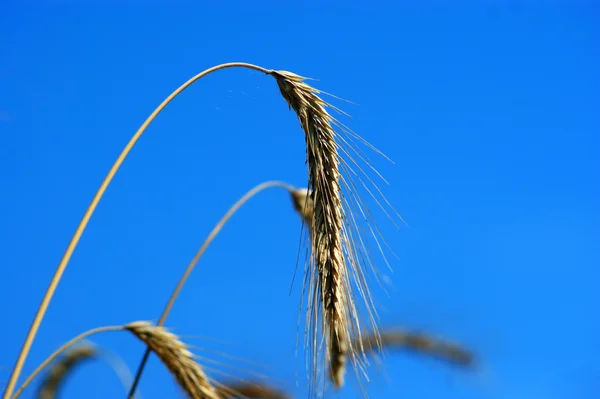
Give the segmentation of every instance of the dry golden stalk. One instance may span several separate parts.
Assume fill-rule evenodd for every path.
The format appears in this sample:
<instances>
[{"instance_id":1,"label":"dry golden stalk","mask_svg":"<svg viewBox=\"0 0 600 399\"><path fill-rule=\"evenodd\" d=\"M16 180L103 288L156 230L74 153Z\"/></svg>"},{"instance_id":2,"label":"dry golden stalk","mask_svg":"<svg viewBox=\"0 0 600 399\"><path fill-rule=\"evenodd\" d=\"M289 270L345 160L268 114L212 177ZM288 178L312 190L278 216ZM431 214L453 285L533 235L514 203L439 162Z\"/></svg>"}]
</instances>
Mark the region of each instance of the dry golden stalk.
<instances>
[{"instance_id":1,"label":"dry golden stalk","mask_svg":"<svg viewBox=\"0 0 600 399\"><path fill-rule=\"evenodd\" d=\"M295 189L290 185L281 181L266 181L254 187L245 194L230 208L213 229L203 243L187 267L170 297L157 323L160 327L164 324L170 312L184 285L204 253L212 242L232 216L249 200L262 191L271 188L277 187L282 188L290 192ZM150 354L149 347L145 352L139 366L131 388L129 394L129 399L133 398L146 363Z\"/></svg>"},{"instance_id":2,"label":"dry golden stalk","mask_svg":"<svg viewBox=\"0 0 600 399\"><path fill-rule=\"evenodd\" d=\"M95 358L98 354L94 347L86 345L80 345L67 353L49 369L38 390L35 398L42 399L52 399L56 398L61 387L71 372L85 361Z\"/></svg>"},{"instance_id":3,"label":"dry golden stalk","mask_svg":"<svg viewBox=\"0 0 600 399\"><path fill-rule=\"evenodd\" d=\"M146 129L163 109L175 98L187 88L206 75L219 70L236 67L243 67L269 74L270 70L252 64L237 62L216 65L194 76L175 90L153 111L128 142L110 169L83 216L56 269L31 324L20 351L1 399L10 399L15 388L23 367L48 307L74 251L96 208L112 180L126 158ZM129 397L133 398L136 383L135 382ZM135 376L138 382L139 377Z\"/></svg>"},{"instance_id":4,"label":"dry golden stalk","mask_svg":"<svg viewBox=\"0 0 600 399\"><path fill-rule=\"evenodd\" d=\"M405 349L427 354L457 365L465 367L473 367L475 360L473 353L457 344L451 343L425 334L409 332L401 330L388 330L380 333L378 337L372 336L365 336L361 339L361 343L364 348L375 351L380 343L384 349L391 347Z\"/></svg>"},{"instance_id":5,"label":"dry golden stalk","mask_svg":"<svg viewBox=\"0 0 600 399\"><path fill-rule=\"evenodd\" d=\"M123 331L126 327L118 325L119 326L105 326L94 328L78 335L65 343L42 362L24 381L11 397L13 399L17 399L24 389L26 389L32 381L56 359L76 344L95 334L113 331Z\"/></svg>"},{"instance_id":6,"label":"dry golden stalk","mask_svg":"<svg viewBox=\"0 0 600 399\"><path fill-rule=\"evenodd\" d=\"M290 399L291 396L274 387L262 383L254 382L249 382L245 383L235 383L225 384L218 388L219 393L223 399L232 399L237 398L244 399Z\"/></svg>"},{"instance_id":7,"label":"dry golden stalk","mask_svg":"<svg viewBox=\"0 0 600 399\"><path fill-rule=\"evenodd\" d=\"M125 326L125 328L146 344L159 358L163 364L167 367L182 388L191 399L219 399L221 398L216 389L209 383L209 379L204 373L199 365L194 360L194 356L188 349L187 345L180 341L177 336L168 331L163 327L153 325L147 322L135 322Z\"/></svg>"}]
</instances>

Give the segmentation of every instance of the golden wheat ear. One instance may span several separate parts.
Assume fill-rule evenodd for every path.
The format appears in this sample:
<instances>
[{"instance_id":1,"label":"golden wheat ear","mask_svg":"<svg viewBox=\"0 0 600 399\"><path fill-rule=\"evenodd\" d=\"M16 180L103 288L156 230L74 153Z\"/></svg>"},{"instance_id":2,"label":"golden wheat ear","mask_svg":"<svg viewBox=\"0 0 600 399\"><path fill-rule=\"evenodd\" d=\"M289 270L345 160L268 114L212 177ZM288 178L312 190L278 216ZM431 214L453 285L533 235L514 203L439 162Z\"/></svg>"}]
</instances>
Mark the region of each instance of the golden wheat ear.
<instances>
[{"instance_id":1,"label":"golden wheat ear","mask_svg":"<svg viewBox=\"0 0 600 399\"><path fill-rule=\"evenodd\" d=\"M99 356L97 351L94 346L82 344L74 348L64 355L49 368L45 376L41 382L35 397L39 399L53 399L57 397L62 387L65 383L71 373L84 362L92 360Z\"/></svg>"},{"instance_id":2,"label":"golden wheat ear","mask_svg":"<svg viewBox=\"0 0 600 399\"><path fill-rule=\"evenodd\" d=\"M125 326L125 329L129 331L135 336L147 345L150 350L154 352L171 373L182 389L191 399L221 399L221 397L215 388L210 384L209 380L198 363L194 359L194 355L188 350L188 346L184 343L174 334L170 332L163 327L153 325L147 322L135 322Z\"/></svg>"},{"instance_id":3,"label":"golden wheat ear","mask_svg":"<svg viewBox=\"0 0 600 399\"><path fill-rule=\"evenodd\" d=\"M275 71L271 73L275 78L282 94L288 104L296 113L305 134L310 196L313 203L313 215L309 225L311 234L310 269L304 281L310 288L307 321L311 326L310 350L314 371L317 367L315 363L318 356L318 331L323 331L325 338L327 358L331 369L330 378L336 388L343 386L343 376L345 371L346 357L351 350L350 333L357 332L359 326L344 250L349 245L344 236L344 211L341 197L338 146L335 140L335 133L331 125L333 119L325 109L326 103L317 96L318 91L304 83L305 78L286 71ZM317 314L312 312L318 308ZM318 327L322 322L322 330Z\"/></svg>"},{"instance_id":4,"label":"golden wheat ear","mask_svg":"<svg viewBox=\"0 0 600 399\"><path fill-rule=\"evenodd\" d=\"M351 336L361 336L361 323L355 302L356 298L361 298L372 331L376 334L378 330L376 310L371 295L368 280L372 276L382 285L377 268L373 262L370 240L373 239L386 264L390 267L384 252L385 247L392 253L365 202L361 190L366 191L393 223L393 214L402 219L367 173L368 169L383 179L361 150L359 143L382 155L376 148L330 115L328 109L345 114L321 98L320 94L329 95L307 84L308 79L287 71L271 71L288 106L295 111L305 135L308 172L308 200L312 207L312 215L302 215L304 222L310 227L310 254L303 285L303 292L307 297L307 322L306 343L309 348L309 354L312 382L317 380L318 362L322 359L329 364L329 377L336 389L342 386L346 362L351 364L364 391L362 377L366 377L366 358L363 348L355 346ZM316 344L325 341L325 351L321 352L321 346ZM367 268L372 272L371 276L366 274ZM361 167L361 162L369 168Z\"/></svg>"},{"instance_id":5,"label":"golden wheat ear","mask_svg":"<svg viewBox=\"0 0 600 399\"><path fill-rule=\"evenodd\" d=\"M475 366L475 355L469 350L461 345L425 334L406 331L398 329L382 331L378 336L368 335L362 337L359 344L368 350L375 351L388 348L394 348L408 350L437 358L448 363L467 368L471 368Z\"/></svg>"}]
</instances>

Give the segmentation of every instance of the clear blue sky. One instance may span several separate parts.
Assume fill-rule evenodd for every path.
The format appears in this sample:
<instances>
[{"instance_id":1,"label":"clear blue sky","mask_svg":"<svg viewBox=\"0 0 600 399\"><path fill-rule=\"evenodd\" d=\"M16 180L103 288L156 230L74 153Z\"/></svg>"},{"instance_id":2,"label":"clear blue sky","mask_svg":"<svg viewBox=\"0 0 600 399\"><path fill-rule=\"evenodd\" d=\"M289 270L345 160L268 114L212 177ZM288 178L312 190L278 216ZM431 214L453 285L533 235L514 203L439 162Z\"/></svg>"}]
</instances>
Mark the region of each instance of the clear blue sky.
<instances>
[{"instance_id":1,"label":"clear blue sky","mask_svg":"<svg viewBox=\"0 0 600 399\"><path fill-rule=\"evenodd\" d=\"M76 226L107 170L131 135L166 95L197 72L221 62L244 61L320 79L316 86L360 105L335 102L354 117L342 120L392 158L395 166L374 155L375 164L390 182L384 192L410 226L396 229L378 213L383 231L397 255L389 298L374 288L382 324L427 331L461 342L479 354L481 369L470 374L421 357L400 354L387 357L384 376L371 387L371 398L594 398L600 393L598 300L600 224L600 29L598 8L587 3L547 1L516 6L514 1L472 2L443 7L349 2L343 7L332 2L237 2L162 6L157 3L78 5L73 2L6 2L0 5L0 225L2 342L0 380L6 380L43 293ZM240 195L263 180L280 179L301 187L306 181L303 133L271 78L246 70L225 70L204 79L171 104L139 142L106 194L82 239L47 314L25 368L25 375L68 338L94 326L156 319L183 270L216 221ZM300 224L284 192L272 189L256 198L238 213L204 256L167 322L205 357L244 369L228 371L236 376L255 370L300 397L307 397L302 356L293 360L300 291L298 280L289 294L297 253ZM106 366L99 364L80 369L65 389L64 398L125 397L121 385ZM140 386L145 398L173 397L178 389L154 357ZM111 333L93 339L119 353L134 369L144 348L127 334ZM351 382L341 398L359 398L355 384ZM260 364L228 360L221 352Z\"/></svg>"}]
</instances>

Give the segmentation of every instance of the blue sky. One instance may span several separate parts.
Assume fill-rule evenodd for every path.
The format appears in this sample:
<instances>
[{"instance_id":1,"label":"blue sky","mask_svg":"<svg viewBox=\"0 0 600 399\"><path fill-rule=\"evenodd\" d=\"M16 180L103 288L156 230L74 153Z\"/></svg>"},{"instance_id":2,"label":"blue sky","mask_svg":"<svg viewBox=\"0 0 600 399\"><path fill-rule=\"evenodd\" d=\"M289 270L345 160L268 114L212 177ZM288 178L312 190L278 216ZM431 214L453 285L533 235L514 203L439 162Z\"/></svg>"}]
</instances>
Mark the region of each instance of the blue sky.
<instances>
[{"instance_id":1,"label":"blue sky","mask_svg":"<svg viewBox=\"0 0 600 399\"><path fill-rule=\"evenodd\" d=\"M387 295L373 287L382 326L399 326L429 332L463 343L479 355L480 368L467 373L425 358L406 354L391 354L370 389L372 398L593 398L600 392L597 313L600 222L600 83L599 12L591 3L483 2L417 7L388 3L278 2L180 5L53 2L5 2L0 6L0 166L3 190L0 198L1 306L3 319L0 380L6 380L43 293L68 242L100 182L131 135L166 95L199 71L222 62L244 61L319 79L317 87L359 104L335 103L353 116L341 120L396 161L393 165L372 154L375 164L391 183L383 191L410 226L397 229L377 213L384 234L396 254ZM208 76L175 100L154 122L114 180L85 233L51 305L25 367L26 375L62 342L92 327L156 319L182 272L214 224L237 198L263 180L280 179L301 187L306 181L303 134L272 79L249 70L231 69ZM234 376L257 372L299 397L307 397L302 356L294 360L300 288L298 280L289 294L296 261L300 224L284 191L274 189L257 196L233 218L202 259L166 323L208 358L241 368L227 371ZM119 396L124 391L107 366L99 364L81 368L65 388L63 398ZM145 398L173 396L178 389L154 357L140 385ZM144 348L126 333L98 335L94 341L118 352L134 369ZM352 380L340 398L361 397ZM225 353L254 363L227 359Z\"/></svg>"}]
</instances>

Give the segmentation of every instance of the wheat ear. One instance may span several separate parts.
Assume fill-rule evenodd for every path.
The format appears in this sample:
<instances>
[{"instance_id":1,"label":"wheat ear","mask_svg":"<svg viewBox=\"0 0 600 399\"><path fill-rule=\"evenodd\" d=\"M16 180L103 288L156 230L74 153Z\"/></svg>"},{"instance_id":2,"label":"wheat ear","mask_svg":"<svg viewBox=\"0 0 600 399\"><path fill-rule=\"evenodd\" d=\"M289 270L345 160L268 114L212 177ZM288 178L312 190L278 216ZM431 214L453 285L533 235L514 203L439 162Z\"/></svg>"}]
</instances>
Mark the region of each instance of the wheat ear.
<instances>
[{"instance_id":1,"label":"wheat ear","mask_svg":"<svg viewBox=\"0 0 600 399\"><path fill-rule=\"evenodd\" d=\"M218 391L223 399L245 398L243 399L290 399L291 396L276 388L263 383L255 382L243 382L241 383L233 383L219 384Z\"/></svg>"},{"instance_id":2,"label":"wheat ear","mask_svg":"<svg viewBox=\"0 0 600 399\"><path fill-rule=\"evenodd\" d=\"M40 399L52 399L58 396L59 392L73 370L78 367L87 360L100 359L104 360L116 374L125 389L128 390L131 383L131 375L130 370L119 355L104 348L97 349L98 347L90 342L85 342L65 353L60 360L50 367L39 386L36 397ZM139 395L137 399L142 399Z\"/></svg>"},{"instance_id":3,"label":"wheat ear","mask_svg":"<svg viewBox=\"0 0 600 399\"><path fill-rule=\"evenodd\" d=\"M474 354L467 349L457 344L425 334L406 331L398 329L383 330L377 337L370 335L362 337L361 342L357 343L372 351L378 350L382 348L396 348L405 349L429 355L462 367L473 367L475 360Z\"/></svg>"},{"instance_id":4,"label":"wheat ear","mask_svg":"<svg viewBox=\"0 0 600 399\"><path fill-rule=\"evenodd\" d=\"M147 322L135 322L124 327L146 344L159 358L163 364L167 367L189 398L194 399L221 399L216 390L209 382L208 378L194 359L193 355L188 349L187 345L180 341L177 336L168 331L163 327L159 326L155 326Z\"/></svg>"},{"instance_id":5,"label":"wheat ear","mask_svg":"<svg viewBox=\"0 0 600 399\"><path fill-rule=\"evenodd\" d=\"M41 383L36 396L39 399L53 399L57 396L60 389L70 373L84 362L96 358L98 354L96 350L93 346L85 345L80 345L67 353L49 369L45 377Z\"/></svg>"}]
</instances>

